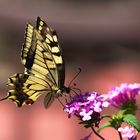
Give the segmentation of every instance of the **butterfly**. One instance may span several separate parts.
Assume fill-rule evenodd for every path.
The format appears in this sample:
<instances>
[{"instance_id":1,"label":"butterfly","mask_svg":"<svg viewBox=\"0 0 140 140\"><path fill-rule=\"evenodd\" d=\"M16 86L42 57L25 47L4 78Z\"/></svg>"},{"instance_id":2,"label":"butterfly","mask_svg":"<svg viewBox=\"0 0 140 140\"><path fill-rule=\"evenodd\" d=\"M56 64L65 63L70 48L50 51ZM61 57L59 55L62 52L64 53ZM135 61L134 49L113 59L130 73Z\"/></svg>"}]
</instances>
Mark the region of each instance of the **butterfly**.
<instances>
[{"instance_id":1,"label":"butterfly","mask_svg":"<svg viewBox=\"0 0 140 140\"><path fill-rule=\"evenodd\" d=\"M26 105L30 105L34 103L42 93L47 92L47 93L44 99L44 103L46 108L47 108L51 105L55 98L57 98L65 93L70 93L70 88L64 86L65 78L65 66L64 59L62 55L62 51L60 46L59 43L57 34L55 30L51 28L39 17L38 16L36 23L36 27L34 27L29 23L27 24L25 34L25 39L21 53L21 60L25 68L23 73L18 73L12 76L8 79L8 86L13 87L13 89L8 90L8 95L3 99L10 99L15 102L18 106L19 107Z\"/></svg>"}]
</instances>

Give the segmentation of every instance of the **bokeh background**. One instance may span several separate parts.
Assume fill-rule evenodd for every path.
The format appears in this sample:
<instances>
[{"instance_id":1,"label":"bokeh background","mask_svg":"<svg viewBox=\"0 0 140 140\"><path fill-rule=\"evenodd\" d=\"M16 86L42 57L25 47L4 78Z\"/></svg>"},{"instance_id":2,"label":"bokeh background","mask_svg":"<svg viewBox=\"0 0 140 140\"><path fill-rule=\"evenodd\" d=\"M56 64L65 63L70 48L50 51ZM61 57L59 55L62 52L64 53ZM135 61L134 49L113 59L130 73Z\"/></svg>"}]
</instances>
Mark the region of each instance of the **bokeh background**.
<instances>
[{"instance_id":1,"label":"bokeh background","mask_svg":"<svg viewBox=\"0 0 140 140\"><path fill-rule=\"evenodd\" d=\"M66 64L66 86L77 72L79 67L83 70L76 81L77 86L83 91L96 91L100 93L106 93L110 86L126 82L133 83L140 82L140 4L140 0L39 0L0 0L0 93L0 97L4 97L7 93L8 88L6 85L8 77L15 73L22 72L24 68L20 60L20 56L22 45L24 38L25 27L27 22L34 24L38 15L43 19L53 28L57 30L64 55ZM12 101L6 101L0 102L0 140L75 140L79 140L92 131L87 129L82 126L78 125L78 120L74 117L68 119L66 114L57 100L54 103L47 111L43 105L44 94L31 106L26 106L18 109ZM108 128L102 132L102 134L106 140L118 140L119 138L115 130ZM90 140L99 140L93 133ZM114 109L104 111L107 113L113 113ZM137 113L138 117L140 116L140 112Z\"/></svg>"}]
</instances>

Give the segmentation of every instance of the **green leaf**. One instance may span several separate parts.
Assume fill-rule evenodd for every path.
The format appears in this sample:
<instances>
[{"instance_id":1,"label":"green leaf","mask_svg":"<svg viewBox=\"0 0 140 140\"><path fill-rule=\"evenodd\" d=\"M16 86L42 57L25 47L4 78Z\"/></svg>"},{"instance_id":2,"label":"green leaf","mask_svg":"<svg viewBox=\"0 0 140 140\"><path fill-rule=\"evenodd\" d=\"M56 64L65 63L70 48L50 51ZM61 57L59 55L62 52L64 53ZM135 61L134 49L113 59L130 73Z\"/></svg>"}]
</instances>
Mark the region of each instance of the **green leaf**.
<instances>
[{"instance_id":1,"label":"green leaf","mask_svg":"<svg viewBox=\"0 0 140 140\"><path fill-rule=\"evenodd\" d=\"M128 115L124 115L123 121L129 124L134 127L137 131L140 131L140 123L138 119L136 118L137 117L131 114L126 114Z\"/></svg>"},{"instance_id":2,"label":"green leaf","mask_svg":"<svg viewBox=\"0 0 140 140\"><path fill-rule=\"evenodd\" d=\"M107 114L103 114L101 118L103 119L106 118L111 118L111 116Z\"/></svg>"},{"instance_id":3,"label":"green leaf","mask_svg":"<svg viewBox=\"0 0 140 140\"><path fill-rule=\"evenodd\" d=\"M121 116L122 118L123 114L124 116L125 110L120 110L117 114L117 116Z\"/></svg>"},{"instance_id":4,"label":"green leaf","mask_svg":"<svg viewBox=\"0 0 140 140\"><path fill-rule=\"evenodd\" d=\"M97 132L99 133L101 130L107 127L112 127L112 126L111 122L107 122L105 123L99 128Z\"/></svg>"}]
</instances>

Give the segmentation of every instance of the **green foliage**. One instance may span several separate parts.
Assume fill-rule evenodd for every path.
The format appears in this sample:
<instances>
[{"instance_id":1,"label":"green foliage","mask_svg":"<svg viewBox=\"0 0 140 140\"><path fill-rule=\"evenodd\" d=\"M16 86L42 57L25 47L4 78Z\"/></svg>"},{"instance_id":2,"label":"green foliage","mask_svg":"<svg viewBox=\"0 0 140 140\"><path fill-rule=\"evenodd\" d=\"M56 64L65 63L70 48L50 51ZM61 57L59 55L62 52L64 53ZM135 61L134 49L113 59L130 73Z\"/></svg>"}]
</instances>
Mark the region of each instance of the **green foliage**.
<instances>
[{"instance_id":1,"label":"green foliage","mask_svg":"<svg viewBox=\"0 0 140 140\"><path fill-rule=\"evenodd\" d=\"M112 127L112 125L110 121L105 123L98 129L98 133L103 129L108 127Z\"/></svg>"},{"instance_id":2,"label":"green foliage","mask_svg":"<svg viewBox=\"0 0 140 140\"><path fill-rule=\"evenodd\" d=\"M137 117L131 114L126 114L128 115L124 115L123 120L125 122L132 126L138 131L140 131L140 123L138 119L136 118Z\"/></svg>"}]
</instances>

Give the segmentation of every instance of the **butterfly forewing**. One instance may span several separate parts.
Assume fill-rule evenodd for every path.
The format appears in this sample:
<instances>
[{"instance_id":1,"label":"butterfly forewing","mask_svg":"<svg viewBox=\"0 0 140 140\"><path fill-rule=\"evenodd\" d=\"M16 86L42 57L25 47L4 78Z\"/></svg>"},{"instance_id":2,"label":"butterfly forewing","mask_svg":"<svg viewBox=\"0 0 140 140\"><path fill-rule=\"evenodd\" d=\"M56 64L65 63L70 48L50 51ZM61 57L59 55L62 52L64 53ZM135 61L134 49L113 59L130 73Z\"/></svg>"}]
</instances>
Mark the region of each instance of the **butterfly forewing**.
<instances>
[{"instance_id":1,"label":"butterfly forewing","mask_svg":"<svg viewBox=\"0 0 140 140\"><path fill-rule=\"evenodd\" d=\"M48 44L45 43L42 37L37 31L38 30L34 29L32 25L28 24L26 28L25 41L22 52L22 61L26 68L27 68L26 71L28 73L37 74L44 77L44 76L51 80L52 80L53 83L58 85L58 74L57 67L51 52L49 48L48 49ZM45 61L43 57L45 56ZM44 52L44 55L43 54L42 52ZM46 59L47 60L47 64L46 62ZM50 73L51 71L52 73L52 74ZM50 71L48 70L51 69ZM52 69L53 67L53 71ZM28 39L29 38L31 39ZM29 43L26 43L27 42Z\"/></svg>"},{"instance_id":2,"label":"butterfly forewing","mask_svg":"<svg viewBox=\"0 0 140 140\"><path fill-rule=\"evenodd\" d=\"M27 24L26 29L25 35L25 39L22 50L21 56L22 62L27 69L30 69L32 66L34 62L33 62L36 49L36 45L37 39L43 40L42 36L38 33L36 29L30 24Z\"/></svg>"},{"instance_id":3,"label":"butterfly forewing","mask_svg":"<svg viewBox=\"0 0 140 140\"><path fill-rule=\"evenodd\" d=\"M38 17L37 20L36 27L37 29L44 39L46 43L47 45L48 43L48 48L49 48L51 52L55 62L57 66L57 70L59 75L58 74L59 84L58 82L59 86L60 87L64 86L65 72L65 66L64 61L62 55L62 51L59 44L58 39L58 37L56 31L48 26L44 21L39 18L41 17Z\"/></svg>"}]
</instances>

